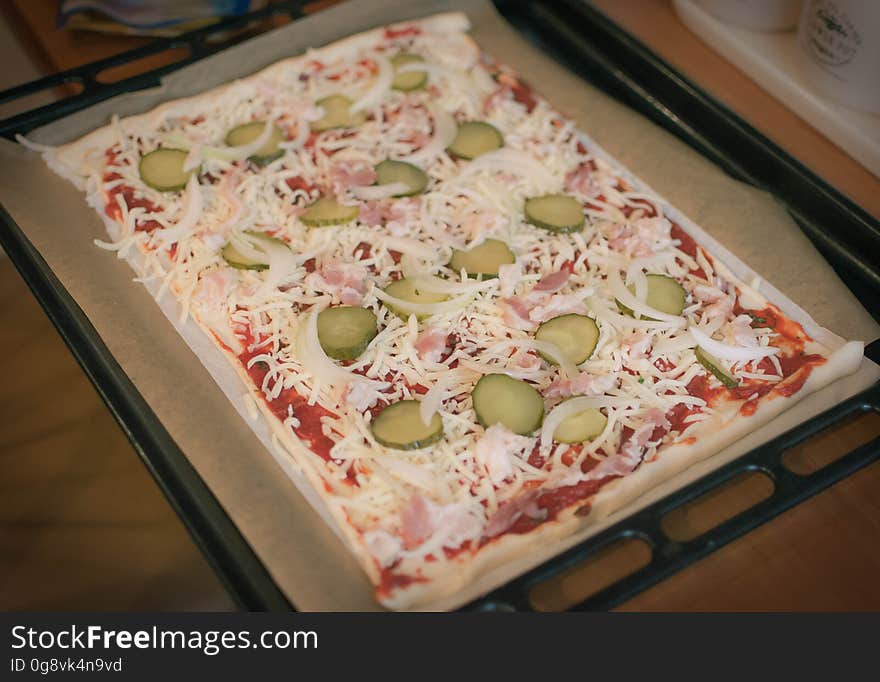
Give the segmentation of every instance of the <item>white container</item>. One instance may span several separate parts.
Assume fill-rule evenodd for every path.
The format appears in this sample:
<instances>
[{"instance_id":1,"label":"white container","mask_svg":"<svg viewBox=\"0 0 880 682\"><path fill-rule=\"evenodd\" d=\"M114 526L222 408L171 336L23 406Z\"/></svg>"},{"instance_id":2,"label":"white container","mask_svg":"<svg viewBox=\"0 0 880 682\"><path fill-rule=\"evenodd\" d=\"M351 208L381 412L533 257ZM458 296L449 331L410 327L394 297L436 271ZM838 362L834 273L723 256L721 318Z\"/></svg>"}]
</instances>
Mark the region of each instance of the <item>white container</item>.
<instances>
[{"instance_id":1,"label":"white container","mask_svg":"<svg viewBox=\"0 0 880 682\"><path fill-rule=\"evenodd\" d=\"M781 31L792 30L797 27L801 9L802 0L697 0L699 4L711 14L726 23L757 31Z\"/></svg>"},{"instance_id":2,"label":"white container","mask_svg":"<svg viewBox=\"0 0 880 682\"><path fill-rule=\"evenodd\" d=\"M805 72L812 86L821 92L853 108L874 113L880 113L880 0L806 0L799 24L798 41L805 56Z\"/></svg>"}]
</instances>

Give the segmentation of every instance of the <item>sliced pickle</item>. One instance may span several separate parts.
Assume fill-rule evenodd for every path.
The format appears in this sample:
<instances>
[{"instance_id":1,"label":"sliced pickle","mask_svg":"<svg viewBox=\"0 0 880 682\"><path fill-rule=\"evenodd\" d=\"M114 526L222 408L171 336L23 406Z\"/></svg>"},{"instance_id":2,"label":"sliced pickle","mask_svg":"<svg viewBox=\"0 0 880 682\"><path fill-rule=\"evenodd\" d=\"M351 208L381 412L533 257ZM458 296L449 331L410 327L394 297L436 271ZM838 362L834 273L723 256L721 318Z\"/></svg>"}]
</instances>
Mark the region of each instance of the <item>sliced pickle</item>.
<instances>
[{"instance_id":1,"label":"sliced pickle","mask_svg":"<svg viewBox=\"0 0 880 682\"><path fill-rule=\"evenodd\" d=\"M230 241L221 248L221 255L228 264L233 267L238 269L257 270L264 270L269 268L269 260L268 256L259 260L254 259L241 253ZM268 244L274 243L279 245L288 246L284 241L266 234L258 232L247 231L246 234L254 238L259 242L264 242ZM263 250L257 245L251 245L255 251L261 252Z\"/></svg>"},{"instance_id":2,"label":"sliced pickle","mask_svg":"<svg viewBox=\"0 0 880 682\"><path fill-rule=\"evenodd\" d=\"M475 386L471 394L476 415L480 424L487 428L499 422L513 432L522 435L530 435L540 427L544 416L544 402L540 393L530 383L502 374L489 374L482 377Z\"/></svg>"},{"instance_id":3,"label":"sliced pickle","mask_svg":"<svg viewBox=\"0 0 880 682\"><path fill-rule=\"evenodd\" d=\"M426 71L415 70L398 73L398 68L411 64L424 63L424 59L420 56L412 54L400 53L390 60L395 72L392 83L392 88L402 91L410 91L422 88L426 85L428 79L428 75Z\"/></svg>"},{"instance_id":4,"label":"sliced pickle","mask_svg":"<svg viewBox=\"0 0 880 682\"><path fill-rule=\"evenodd\" d=\"M334 197L321 197L307 207L300 216L300 220L306 225L312 227L321 227L344 224L356 219L359 214L359 207L340 204Z\"/></svg>"},{"instance_id":5,"label":"sliced pickle","mask_svg":"<svg viewBox=\"0 0 880 682\"><path fill-rule=\"evenodd\" d=\"M588 408L583 411L568 416L558 425L553 435L553 439L558 442L572 444L591 440L597 437L604 431L608 419L596 408Z\"/></svg>"},{"instance_id":6,"label":"sliced pickle","mask_svg":"<svg viewBox=\"0 0 880 682\"><path fill-rule=\"evenodd\" d=\"M403 400L384 407L372 420L370 426L373 435L377 442L389 448L404 450L423 448L439 441L443 436L443 426L441 417L437 412L432 416L427 426L421 418L419 401L413 400Z\"/></svg>"},{"instance_id":7,"label":"sliced pickle","mask_svg":"<svg viewBox=\"0 0 880 682\"><path fill-rule=\"evenodd\" d=\"M461 159L472 160L482 154L501 148L504 142L501 132L491 124L480 121L467 121L459 124L455 138L447 149Z\"/></svg>"},{"instance_id":8,"label":"sliced pickle","mask_svg":"<svg viewBox=\"0 0 880 682\"><path fill-rule=\"evenodd\" d=\"M672 278L665 275L653 274L646 275L647 285L646 305L661 312L673 315L681 315L684 309L686 301L686 292L682 285ZM616 301L618 308L626 314L632 317L634 313L631 309L620 302ZM629 289L634 293L634 286L630 285Z\"/></svg>"},{"instance_id":9,"label":"sliced pickle","mask_svg":"<svg viewBox=\"0 0 880 682\"><path fill-rule=\"evenodd\" d=\"M234 147L243 146L255 142L264 132L266 123L262 121L255 121L234 127L228 132L225 139L226 146ZM273 125L271 133L266 143L255 153L247 158L251 161L260 165L265 165L281 157L285 151L278 146L286 139L281 129Z\"/></svg>"},{"instance_id":10,"label":"sliced pickle","mask_svg":"<svg viewBox=\"0 0 880 682\"><path fill-rule=\"evenodd\" d=\"M323 98L317 101L316 105L324 108L324 116L320 119L311 123L311 130L318 132L335 128L350 128L362 125L367 120L367 113L362 111L353 114L350 110L354 103L351 99L343 95L335 94Z\"/></svg>"},{"instance_id":11,"label":"sliced pickle","mask_svg":"<svg viewBox=\"0 0 880 682\"><path fill-rule=\"evenodd\" d=\"M585 216L582 204L572 196L564 194L551 194L528 199L525 203L525 214L527 222L540 228L557 233L569 233L581 231L585 223Z\"/></svg>"},{"instance_id":12,"label":"sliced pickle","mask_svg":"<svg viewBox=\"0 0 880 682\"><path fill-rule=\"evenodd\" d=\"M348 306L329 307L320 312L317 320L318 336L321 347L329 357L339 360L353 360L360 356L378 332L377 320L375 314L370 309Z\"/></svg>"},{"instance_id":13,"label":"sliced pickle","mask_svg":"<svg viewBox=\"0 0 880 682\"><path fill-rule=\"evenodd\" d=\"M556 346L567 360L576 365L586 361L593 353L598 342L599 330L594 320L588 316L572 313L555 317L541 324L535 334L536 340L549 342ZM545 360L553 364L553 360L542 354Z\"/></svg>"},{"instance_id":14,"label":"sliced pickle","mask_svg":"<svg viewBox=\"0 0 880 682\"><path fill-rule=\"evenodd\" d=\"M695 354L699 363L720 381L726 388L736 388L739 382L731 373L726 370L721 362L698 346L695 349Z\"/></svg>"},{"instance_id":15,"label":"sliced pickle","mask_svg":"<svg viewBox=\"0 0 880 682\"><path fill-rule=\"evenodd\" d=\"M407 191L393 196L397 197L403 197L421 194L427 186L429 179L426 173L419 167L403 161L385 160L375 166L378 185L386 185L400 182L407 186Z\"/></svg>"},{"instance_id":16,"label":"sliced pickle","mask_svg":"<svg viewBox=\"0 0 880 682\"><path fill-rule=\"evenodd\" d=\"M501 265L515 263L515 256L509 247L505 242L494 239L487 239L479 245L468 250L453 250L452 256L447 266L457 274L464 268L469 277L481 277L485 278L497 276Z\"/></svg>"},{"instance_id":17,"label":"sliced pickle","mask_svg":"<svg viewBox=\"0 0 880 682\"><path fill-rule=\"evenodd\" d=\"M402 301L417 304L430 304L443 302L448 299L448 295L418 289L415 282L410 279L405 278L392 282L383 289L386 294ZM406 321L411 313L404 308L399 308L395 305L384 302L382 303L392 312ZM421 320L431 316L417 313L417 319Z\"/></svg>"},{"instance_id":18,"label":"sliced pickle","mask_svg":"<svg viewBox=\"0 0 880 682\"><path fill-rule=\"evenodd\" d=\"M159 148L142 156L139 163L139 174L144 183L157 191L166 192L180 191L185 187L190 177L197 169L186 171L182 170L189 152L184 150L172 148Z\"/></svg>"}]
</instances>

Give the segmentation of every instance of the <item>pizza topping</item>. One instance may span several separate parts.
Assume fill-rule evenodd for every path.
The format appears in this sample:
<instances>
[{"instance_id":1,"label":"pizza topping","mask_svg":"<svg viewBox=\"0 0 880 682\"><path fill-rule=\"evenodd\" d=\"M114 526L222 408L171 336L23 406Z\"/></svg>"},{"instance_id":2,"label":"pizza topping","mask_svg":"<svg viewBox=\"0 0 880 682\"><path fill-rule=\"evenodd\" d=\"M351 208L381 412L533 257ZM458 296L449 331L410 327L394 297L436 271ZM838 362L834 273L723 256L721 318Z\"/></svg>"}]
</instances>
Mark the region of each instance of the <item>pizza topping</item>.
<instances>
[{"instance_id":1,"label":"pizza topping","mask_svg":"<svg viewBox=\"0 0 880 682\"><path fill-rule=\"evenodd\" d=\"M434 363L438 363L446 347L447 341L449 334L439 328L429 326L420 334L415 344L415 349L421 359Z\"/></svg>"},{"instance_id":2,"label":"pizza topping","mask_svg":"<svg viewBox=\"0 0 880 682\"><path fill-rule=\"evenodd\" d=\"M482 377L474 387L471 394L477 419L483 427L488 427L500 423L515 434L526 435L532 434L541 424L544 414L544 403L540 393L531 385L523 380L515 379L505 374L490 374Z\"/></svg>"},{"instance_id":3,"label":"pizza topping","mask_svg":"<svg viewBox=\"0 0 880 682\"><path fill-rule=\"evenodd\" d=\"M185 171L184 166L188 153L182 149L160 148L148 153L141 157L139 164L139 172L141 180L150 187L161 192L175 192L184 188L194 171Z\"/></svg>"},{"instance_id":4,"label":"pizza topping","mask_svg":"<svg viewBox=\"0 0 880 682\"><path fill-rule=\"evenodd\" d=\"M240 235L233 236L221 250L221 254L225 261L231 266L238 269L265 270L270 266L269 250L272 242L281 246L285 246L281 240L262 233L248 231Z\"/></svg>"},{"instance_id":5,"label":"pizza topping","mask_svg":"<svg viewBox=\"0 0 880 682\"><path fill-rule=\"evenodd\" d=\"M454 118L444 109L432 100L424 105L429 112L433 123L432 136L429 142L419 149L408 155L399 158L399 160L425 167L434 161L448 148L455 138L457 133L457 125Z\"/></svg>"},{"instance_id":6,"label":"pizza topping","mask_svg":"<svg viewBox=\"0 0 880 682\"><path fill-rule=\"evenodd\" d=\"M445 294L418 287L418 283L415 279L404 278L395 281L388 285L384 290L375 292L377 297L385 303L389 310L404 319L414 314L418 319L424 319L433 315L457 309L463 306L472 296L466 294L451 299Z\"/></svg>"},{"instance_id":7,"label":"pizza topping","mask_svg":"<svg viewBox=\"0 0 880 682\"><path fill-rule=\"evenodd\" d=\"M418 55L404 53L400 53L391 59L391 64L393 68L394 72L393 80L391 85L394 89L402 91L409 91L422 88L426 85L428 76L426 71L418 67L424 64L424 59Z\"/></svg>"},{"instance_id":8,"label":"pizza topping","mask_svg":"<svg viewBox=\"0 0 880 682\"><path fill-rule=\"evenodd\" d=\"M695 355L698 362L704 367L728 388L736 388L739 382L724 366L718 359L708 354L702 348L698 347L695 350Z\"/></svg>"},{"instance_id":9,"label":"pizza topping","mask_svg":"<svg viewBox=\"0 0 880 682\"><path fill-rule=\"evenodd\" d=\"M560 403L548 414L541 427L540 438L541 448L549 449L560 427L565 424L561 437L576 437L587 432L589 436L575 440L567 440L561 442L578 442L596 437L604 431L605 424L599 429L587 427L596 427L601 420L592 412L582 419L579 417L586 411L596 411L600 408L625 403L625 400L605 396L595 397L586 397L580 396L567 399Z\"/></svg>"},{"instance_id":10,"label":"pizza topping","mask_svg":"<svg viewBox=\"0 0 880 682\"><path fill-rule=\"evenodd\" d=\"M558 425L553 433L553 440L562 443L578 443L594 439L603 432L607 424L607 418L597 408L588 408L581 411L574 412L565 417Z\"/></svg>"},{"instance_id":11,"label":"pizza topping","mask_svg":"<svg viewBox=\"0 0 880 682\"><path fill-rule=\"evenodd\" d=\"M318 199L307 207L299 216L301 221L309 227L323 227L348 223L356 219L359 213L358 206L345 205L339 202L336 198L327 196Z\"/></svg>"},{"instance_id":12,"label":"pizza topping","mask_svg":"<svg viewBox=\"0 0 880 682\"><path fill-rule=\"evenodd\" d=\"M697 327L693 326L689 330L697 344L707 353L721 359L737 361L746 361L759 360L765 357L776 355L780 350L775 347L763 347L751 348L722 343L713 339Z\"/></svg>"},{"instance_id":13,"label":"pizza topping","mask_svg":"<svg viewBox=\"0 0 880 682\"><path fill-rule=\"evenodd\" d=\"M323 110L322 117L311 122L311 130L319 132L339 128L353 128L363 125L366 121L366 114L362 111L353 111L353 103L351 99L342 94L336 94L319 99L315 105Z\"/></svg>"},{"instance_id":14,"label":"pizza topping","mask_svg":"<svg viewBox=\"0 0 880 682\"><path fill-rule=\"evenodd\" d=\"M566 194L551 194L542 196L529 198L525 204L525 212L526 220L537 227L553 232L560 233L580 232L586 223L583 208L578 200Z\"/></svg>"},{"instance_id":15,"label":"pizza topping","mask_svg":"<svg viewBox=\"0 0 880 682\"><path fill-rule=\"evenodd\" d=\"M319 292L331 295L347 306L357 306L361 304L367 285L367 273L364 267L357 263L347 263L339 261L328 261L323 263L319 269L306 276L305 285Z\"/></svg>"},{"instance_id":16,"label":"pizza topping","mask_svg":"<svg viewBox=\"0 0 880 682\"><path fill-rule=\"evenodd\" d=\"M373 60L378 68L378 72L374 80L367 90L350 106L349 114L356 115L379 105L390 89L394 78L394 69L390 61L384 56L378 53L373 55Z\"/></svg>"},{"instance_id":17,"label":"pizza topping","mask_svg":"<svg viewBox=\"0 0 880 682\"><path fill-rule=\"evenodd\" d=\"M611 290L622 309L629 314L636 314L648 319L676 323L685 326L686 322L681 314L684 308L686 292L674 279L663 275L649 275L645 277L647 281L647 294L645 300L640 300L624 285L616 268L612 268L608 274L608 282Z\"/></svg>"},{"instance_id":18,"label":"pizza topping","mask_svg":"<svg viewBox=\"0 0 880 682\"><path fill-rule=\"evenodd\" d=\"M317 321L319 342L322 348L329 357L338 360L354 360L363 352L378 332L377 321L374 313L367 309L348 306L326 308L319 313Z\"/></svg>"},{"instance_id":19,"label":"pizza topping","mask_svg":"<svg viewBox=\"0 0 880 682\"><path fill-rule=\"evenodd\" d=\"M576 365L583 363L593 354L599 337L599 330L594 320L584 315L574 314L566 314L549 319L541 324L534 337L539 341L546 341L558 348L564 358ZM554 361L544 356L549 361Z\"/></svg>"},{"instance_id":20,"label":"pizza topping","mask_svg":"<svg viewBox=\"0 0 880 682\"><path fill-rule=\"evenodd\" d=\"M564 287L568 281L571 273L568 269L563 269L544 276L532 289L532 293L554 293Z\"/></svg>"},{"instance_id":21,"label":"pizza topping","mask_svg":"<svg viewBox=\"0 0 880 682\"><path fill-rule=\"evenodd\" d=\"M283 132L276 126L264 121L256 121L237 126L229 131L224 141L229 147L240 148L239 152L247 155L243 157L260 165L267 164L281 157L283 152L279 145L285 138Z\"/></svg>"},{"instance_id":22,"label":"pizza topping","mask_svg":"<svg viewBox=\"0 0 880 682\"><path fill-rule=\"evenodd\" d=\"M496 423L487 428L483 436L478 439L474 448L474 454L478 462L484 466L492 483L497 486L513 475L514 467L511 459L515 453L520 453L531 450L533 446L533 439L513 433L503 423Z\"/></svg>"},{"instance_id":23,"label":"pizza topping","mask_svg":"<svg viewBox=\"0 0 880 682\"><path fill-rule=\"evenodd\" d=\"M381 161L375 168L376 180L379 186L396 186L397 191L389 196L400 197L411 196L424 192L429 182L429 178L422 169L410 163L392 160Z\"/></svg>"},{"instance_id":24,"label":"pizza topping","mask_svg":"<svg viewBox=\"0 0 880 682\"><path fill-rule=\"evenodd\" d=\"M374 438L380 444L393 449L406 450L424 448L443 438L443 423L440 415L436 412L432 415L427 424L423 420L420 413L420 402L415 400L403 400L384 407L372 420L370 426Z\"/></svg>"},{"instance_id":25,"label":"pizza topping","mask_svg":"<svg viewBox=\"0 0 880 682\"><path fill-rule=\"evenodd\" d=\"M555 379L543 393L548 399L565 398L575 395L593 396L602 395L618 385L619 379L615 374L605 374L595 375L588 372L582 372L574 376Z\"/></svg>"},{"instance_id":26,"label":"pizza topping","mask_svg":"<svg viewBox=\"0 0 880 682\"><path fill-rule=\"evenodd\" d=\"M480 244L467 250L454 249L448 267L456 273L464 270L469 277L490 277L499 275L500 268L515 263L515 256L506 243L496 239L487 239Z\"/></svg>"},{"instance_id":27,"label":"pizza topping","mask_svg":"<svg viewBox=\"0 0 880 682\"><path fill-rule=\"evenodd\" d=\"M502 147L504 143L504 139L500 131L492 125L483 121L466 121L458 125L454 139L448 146L449 151L459 158L468 160L476 158L483 154Z\"/></svg>"}]
</instances>

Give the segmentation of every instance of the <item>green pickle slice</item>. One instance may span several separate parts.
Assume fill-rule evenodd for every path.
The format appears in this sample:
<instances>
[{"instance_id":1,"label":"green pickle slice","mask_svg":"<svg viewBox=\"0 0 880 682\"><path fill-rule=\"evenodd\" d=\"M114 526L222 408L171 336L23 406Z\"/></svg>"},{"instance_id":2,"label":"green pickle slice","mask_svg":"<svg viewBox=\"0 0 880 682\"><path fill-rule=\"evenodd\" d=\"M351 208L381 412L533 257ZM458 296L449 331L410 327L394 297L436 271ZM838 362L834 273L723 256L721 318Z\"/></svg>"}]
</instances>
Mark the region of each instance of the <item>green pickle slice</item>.
<instances>
[{"instance_id":1,"label":"green pickle slice","mask_svg":"<svg viewBox=\"0 0 880 682\"><path fill-rule=\"evenodd\" d=\"M380 444L393 449L406 450L423 448L439 441L443 436L443 426L441 416L437 413L433 414L427 426L421 418L419 401L413 400L403 400L384 407L372 420L370 426L373 436Z\"/></svg>"},{"instance_id":2,"label":"green pickle slice","mask_svg":"<svg viewBox=\"0 0 880 682\"><path fill-rule=\"evenodd\" d=\"M482 377L475 386L471 394L476 415L480 424L487 428L497 423L501 423L511 431L521 435L530 435L540 427L544 416L544 401L540 393L531 385L523 380L515 379L504 374L489 374Z\"/></svg>"}]
</instances>

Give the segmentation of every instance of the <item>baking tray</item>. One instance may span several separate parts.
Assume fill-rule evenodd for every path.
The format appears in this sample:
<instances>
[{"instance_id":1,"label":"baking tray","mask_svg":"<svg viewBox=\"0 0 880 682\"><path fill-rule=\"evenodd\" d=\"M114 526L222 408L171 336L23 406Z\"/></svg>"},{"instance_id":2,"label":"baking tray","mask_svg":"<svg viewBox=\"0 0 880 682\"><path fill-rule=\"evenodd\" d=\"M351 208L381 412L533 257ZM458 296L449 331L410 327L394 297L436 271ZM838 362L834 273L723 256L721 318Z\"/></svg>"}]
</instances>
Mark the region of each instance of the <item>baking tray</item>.
<instances>
[{"instance_id":1,"label":"baking tray","mask_svg":"<svg viewBox=\"0 0 880 682\"><path fill-rule=\"evenodd\" d=\"M554 3L520 0L493 0L502 15L529 40L579 75L673 133L736 178L775 194L857 297L870 303L870 314L880 320L880 224L688 80L582 0L558 0ZM812 474L801 477L782 467L782 452L860 413L880 410L880 383L613 526L467 606L475 610L530 610L529 591L536 585L570 568L623 539L637 538L647 542L653 557L647 565L574 606L574 610L610 608L879 458L879 437ZM85 316L5 210L0 210L0 241L178 514L236 602L243 608L264 610L292 608L240 533L105 346ZM156 86L161 76L230 45L211 41L218 36L238 33L278 15L300 18L310 3L286 1L256 12L33 82L0 93L0 104L73 81L82 85L82 93L0 122L0 134L9 139L120 93ZM775 483L772 496L689 542L672 542L659 525L664 515L746 472L762 472ZM100 72L171 48L188 47L190 56L175 64L111 84L99 83ZM876 341L865 350L870 359L878 360L880 345Z\"/></svg>"}]
</instances>

